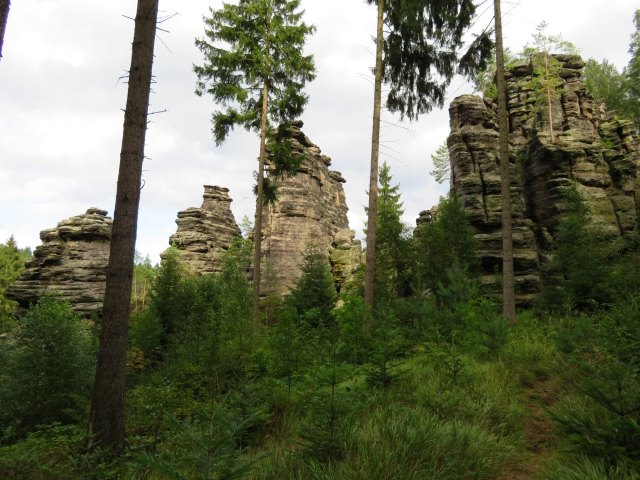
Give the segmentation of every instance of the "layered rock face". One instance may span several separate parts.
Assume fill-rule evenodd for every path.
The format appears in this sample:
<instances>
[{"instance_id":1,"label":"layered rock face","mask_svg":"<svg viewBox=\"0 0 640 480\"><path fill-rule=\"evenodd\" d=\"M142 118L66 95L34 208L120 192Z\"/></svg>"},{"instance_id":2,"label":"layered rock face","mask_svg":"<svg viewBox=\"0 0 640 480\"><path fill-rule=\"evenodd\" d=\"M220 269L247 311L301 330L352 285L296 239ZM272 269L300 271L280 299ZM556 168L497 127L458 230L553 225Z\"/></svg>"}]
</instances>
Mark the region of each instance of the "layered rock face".
<instances>
[{"instance_id":1,"label":"layered rock face","mask_svg":"<svg viewBox=\"0 0 640 480\"><path fill-rule=\"evenodd\" d=\"M240 237L241 234L230 207L231 199L226 188L204 185L203 205L199 208L189 208L178 213L176 221L178 227L176 233L170 237L169 243L177 248L180 253L181 259L188 269L197 274L208 274L217 272L221 270L224 253L228 250L235 238Z\"/></svg>"},{"instance_id":2,"label":"layered rock face","mask_svg":"<svg viewBox=\"0 0 640 480\"><path fill-rule=\"evenodd\" d=\"M108 262L112 222L106 211L96 208L89 208L85 214L72 217L59 223L56 228L44 230L39 234L43 243L35 249L33 259L26 264L26 269L17 281L10 286L6 293L6 297L17 301L25 308L47 293L55 294L62 300L69 302L73 310L85 317L101 313L106 283L106 270Z\"/></svg>"},{"instance_id":3,"label":"layered rock face","mask_svg":"<svg viewBox=\"0 0 640 480\"><path fill-rule=\"evenodd\" d=\"M589 206L594 220L606 234L613 237L627 235L638 225L640 208L640 192L638 185L640 171L638 143L631 123L619 118L594 102L581 81L582 60L575 56L557 55L563 85L552 101L552 120L555 139L551 140L547 108L536 110L529 81L533 70L530 64L517 66L507 73L508 103L510 130L510 169L516 292L520 304L528 303L535 298L540 279L540 264L551 244L560 217L564 210L564 193L574 182ZM485 283L496 283L495 272L501 270L501 205L496 106L493 101L470 95L455 98L450 107L451 132L448 141L452 171L452 192L458 195L468 213L476 235L483 264Z\"/></svg>"},{"instance_id":4,"label":"layered rock face","mask_svg":"<svg viewBox=\"0 0 640 480\"><path fill-rule=\"evenodd\" d=\"M278 185L278 201L266 210L263 230L262 251L265 262L262 291L265 295L272 294L281 295L287 293L300 277L300 268L307 245L312 244L322 252L329 253L332 249L341 251L334 254L334 271L338 272L340 286L357 268L355 262L359 261L359 244L348 232L347 206L342 185L345 181L339 172L329 170L331 159L327 156L322 154L320 148L309 140L301 130L302 122L296 122L290 132L294 152L304 158L296 174L281 181Z\"/></svg>"}]
</instances>

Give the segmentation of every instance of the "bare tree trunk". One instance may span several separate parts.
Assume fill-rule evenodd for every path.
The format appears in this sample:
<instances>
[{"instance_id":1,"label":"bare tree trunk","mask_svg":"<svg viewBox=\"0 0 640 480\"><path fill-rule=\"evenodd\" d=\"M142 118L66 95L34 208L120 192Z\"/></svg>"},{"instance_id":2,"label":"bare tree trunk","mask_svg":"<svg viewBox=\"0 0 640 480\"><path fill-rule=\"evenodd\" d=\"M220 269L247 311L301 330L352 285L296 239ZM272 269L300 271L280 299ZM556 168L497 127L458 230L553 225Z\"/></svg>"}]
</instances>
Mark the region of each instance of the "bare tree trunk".
<instances>
[{"instance_id":1,"label":"bare tree trunk","mask_svg":"<svg viewBox=\"0 0 640 480\"><path fill-rule=\"evenodd\" d=\"M128 338L128 330L138 212L150 90L158 8L158 0L138 0L134 34L127 100L124 121L123 132L109 261L107 268L105 297L91 412L91 430L100 446L110 448L116 453L121 453L125 445L124 417L125 366Z\"/></svg>"},{"instance_id":2,"label":"bare tree trunk","mask_svg":"<svg viewBox=\"0 0 640 480\"><path fill-rule=\"evenodd\" d=\"M257 183L256 210L255 214L254 237L253 276L253 316L254 324L258 325L259 319L260 284L261 278L261 250L262 232L264 184L264 169L266 153L266 140L267 126L268 104L268 86L266 80L263 87L263 95L259 163Z\"/></svg>"},{"instance_id":3,"label":"bare tree trunk","mask_svg":"<svg viewBox=\"0 0 640 480\"><path fill-rule=\"evenodd\" d=\"M3 46L6 27L10 6L10 0L0 0L0 58L2 58L2 50Z\"/></svg>"},{"instance_id":4,"label":"bare tree trunk","mask_svg":"<svg viewBox=\"0 0 640 480\"><path fill-rule=\"evenodd\" d=\"M545 68L545 76L547 99L548 116L550 137L552 143L555 142L553 126L552 100L552 95L551 90L549 70L548 59L548 54L545 50L544 54Z\"/></svg>"},{"instance_id":5,"label":"bare tree trunk","mask_svg":"<svg viewBox=\"0 0 640 480\"><path fill-rule=\"evenodd\" d=\"M496 74L498 94L499 151L500 161L501 187L503 253L503 315L507 323L511 325L516 324L515 299L515 287L513 254L511 203L509 160L509 125L507 113L507 104L501 17L500 0L494 0L496 52Z\"/></svg>"},{"instance_id":6,"label":"bare tree trunk","mask_svg":"<svg viewBox=\"0 0 640 480\"><path fill-rule=\"evenodd\" d=\"M375 269L376 247L377 201L378 171L380 131L381 105L383 45L383 24L384 0L378 0L378 6L375 76L371 158L370 167L370 178L366 246L365 297L365 315L373 312L375 300ZM365 329L370 327L366 320Z\"/></svg>"}]
</instances>

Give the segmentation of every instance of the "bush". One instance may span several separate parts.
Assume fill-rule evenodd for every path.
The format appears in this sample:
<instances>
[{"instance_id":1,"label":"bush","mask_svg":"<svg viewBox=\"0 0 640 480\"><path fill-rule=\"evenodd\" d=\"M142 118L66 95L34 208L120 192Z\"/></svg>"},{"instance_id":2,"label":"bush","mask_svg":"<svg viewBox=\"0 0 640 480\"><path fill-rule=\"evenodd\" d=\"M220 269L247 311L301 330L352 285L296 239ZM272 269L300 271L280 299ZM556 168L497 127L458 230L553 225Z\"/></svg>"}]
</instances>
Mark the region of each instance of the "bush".
<instances>
[{"instance_id":1,"label":"bush","mask_svg":"<svg viewBox=\"0 0 640 480\"><path fill-rule=\"evenodd\" d=\"M47 425L55 422L70 423L81 418L88 399L89 387L93 377L94 361L94 348L87 324L72 311L69 306L47 295L28 310L18 321L18 325L3 342L0 360L4 368L0 371L0 428L4 429L5 441L15 436L21 437L39 425Z\"/></svg>"}]
</instances>

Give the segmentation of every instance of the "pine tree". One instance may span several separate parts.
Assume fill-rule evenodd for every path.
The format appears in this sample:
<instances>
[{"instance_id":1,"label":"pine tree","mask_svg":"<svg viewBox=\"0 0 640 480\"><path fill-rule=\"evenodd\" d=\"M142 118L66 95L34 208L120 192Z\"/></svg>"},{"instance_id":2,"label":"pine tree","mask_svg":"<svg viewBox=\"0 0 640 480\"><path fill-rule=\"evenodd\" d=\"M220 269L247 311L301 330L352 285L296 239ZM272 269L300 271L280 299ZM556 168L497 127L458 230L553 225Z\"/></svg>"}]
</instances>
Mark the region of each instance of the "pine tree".
<instances>
[{"instance_id":1,"label":"pine tree","mask_svg":"<svg viewBox=\"0 0 640 480\"><path fill-rule=\"evenodd\" d=\"M564 82L560 75L562 66L558 60L552 57L551 53L576 53L576 47L571 43L562 39L561 35L551 35L546 33L547 23L543 21L536 28L536 32L533 36L534 40L533 46L527 45L524 50L524 54L530 57L533 65L534 73L529 83L531 89L533 93L533 97L536 102L535 107L539 110L546 109L549 132L551 142L555 142L555 134L553 126L554 121L552 103L560 96Z\"/></svg>"},{"instance_id":2,"label":"pine tree","mask_svg":"<svg viewBox=\"0 0 640 480\"><path fill-rule=\"evenodd\" d=\"M211 10L211 17L206 19L205 39L197 39L196 44L204 56L204 65L193 67L197 77L196 95L208 93L223 108L212 115L213 133L216 144L220 145L236 125L260 133L260 148L257 178L254 241L253 278L254 322L258 320L260 289L262 214L265 197L265 163L267 151L267 138L270 132L277 137L272 126L284 122L291 122L301 114L308 98L303 92L303 86L315 77L315 68L312 56L302 55L306 39L315 29L301 21L303 13L298 11L300 0L240 0L237 5L226 4L218 11ZM291 159L285 159L284 163L290 165ZM270 160L276 163L280 160L276 157Z\"/></svg>"},{"instance_id":3,"label":"pine tree","mask_svg":"<svg viewBox=\"0 0 640 480\"><path fill-rule=\"evenodd\" d=\"M473 20L475 13L475 4L470 0L448 0L436 2L432 0L366 0L370 4L376 4L378 8L373 119L368 211L365 287L365 303L370 312L374 306L377 199L379 143L380 132L381 86L384 81L390 87L385 106L392 112L399 112L401 117L416 120L419 116L444 103L445 91L458 67L467 75L473 74L478 67L484 67L491 43L485 34L479 36L459 62L458 50L462 45L462 36ZM388 32L384 36L384 26Z\"/></svg>"},{"instance_id":4,"label":"pine tree","mask_svg":"<svg viewBox=\"0 0 640 480\"><path fill-rule=\"evenodd\" d=\"M138 0L132 49L131 65L129 71L129 83L123 133L109 261L106 276L106 288L91 414L91 430L102 447L113 449L114 453L121 453L125 446L124 409L125 371L136 235L148 110L158 9L158 0Z\"/></svg>"}]
</instances>

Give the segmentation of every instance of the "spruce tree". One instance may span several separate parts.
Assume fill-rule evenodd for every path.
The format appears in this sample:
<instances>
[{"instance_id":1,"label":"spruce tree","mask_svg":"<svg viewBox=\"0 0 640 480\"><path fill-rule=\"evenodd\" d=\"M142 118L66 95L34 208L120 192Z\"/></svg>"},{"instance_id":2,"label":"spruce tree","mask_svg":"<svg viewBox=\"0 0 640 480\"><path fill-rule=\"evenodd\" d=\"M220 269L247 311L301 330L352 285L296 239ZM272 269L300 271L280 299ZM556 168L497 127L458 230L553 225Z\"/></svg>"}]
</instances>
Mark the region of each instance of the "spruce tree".
<instances>
[{"instance_id":1,"label":"spruce tree","mask_svg":"<svg viewBox=\"0 0 640 480\"><path fill-rule=\"evenodd\" d=\"M304 85L315 77L315 67L312 56L302 54L307 37L316 29L302 22L303 12L298 11L301 0L240 0L237 5L224 3L220 10L211 10L211 16L205 20L205 38L196 40L196 46L203 52L204 60L203 66L193 66L198 79L196 89L197 95L210 94L222 108L212 115L213 133L216 143L220 145L235 126L241 126L248 130L260 133L260 144L256 192L256 208L254 232L253 283L254 321L258 320L260 289L260 279L262 216L265 193L265 166L268 134L274 130L271 126L292 121L300 116L308 98L303 92ZM278 157L270 159L278 163Z\"/></svg>"},{"instance_id":2,"label":"spruce tree","mask_svg":"<svg viewBox=\"0 0 640 480\"><path fill-rule=\"evenodd\" d=\"M496 80L498 96L499 153L501 185L502 238L503 315L506 322L511 325L516 324L515 297L515 282L513 252L513 235L511 205L511 186L509 152L509 127L507 105L507 90L505 76L505 65L502 32L502 24L500 0L494 0L494 6L496 65ZM552 120L549 126L552 133Z\"/></svg>"},{"instance_id":3,"label":"spruce tree","mask_svg":"<svg viewBox=\"0 0 640 480\"><path fill-rule=\"evenodd\" d=\"M463 45L462 37L474 18L476 8L472 0L366 0L370 4L376 4L378 8L373 120L369 192L365 287L365 302L370 312L374 306L377 199L381 96L381 86L383 82L390 86L386 101L387 109L411 120L417 120L420 114L428 113L434 106L443 106L446 89L458 67L467 75L473 74L480 67L484 68L491 44L486 34L480 35L465 54L459 59L459 50Z\"/></svg>"},{"instance_id":4,"label":"spruce tree","mask_svg":"<svg viewBox=\"0 0 640 480\"><path fill-rule=\"evenodd\" d=\"M158 9L158 0L138 0L136 17L124 124L109 261L106 274L106 289L91 413L91 430L102 447L113 449L114 453L121 453L125 445L124 406L125 382L125 370L137 225L148 110Z\"/></svg>"},{"instance_id":5,"label":"spruce tree","mask_svg":"<svg viewBox=\"0 0 640 480\"><path fill-rule=\"evenodd\" d=\"M406 268L408 248L407 229L401 218L404 211L398 184L393 186L390 166L384 161L379 173L377 207L377 238L376 267L376 296L388 300L396 297L400 294Z\"/></svg>"}]
</instances>

